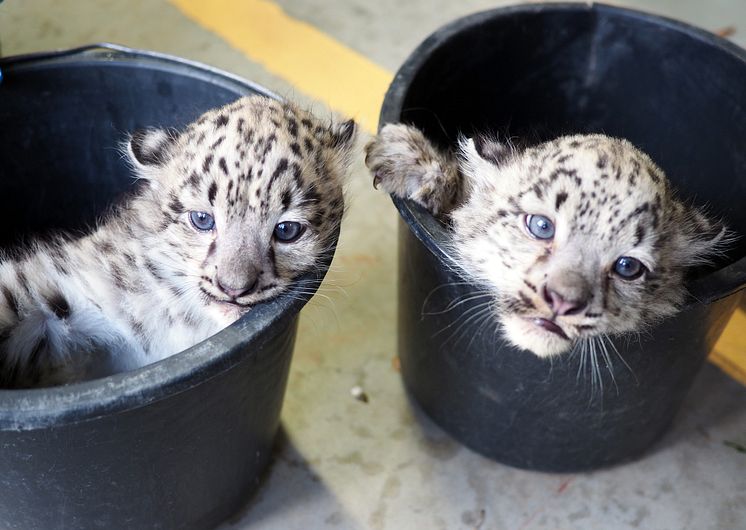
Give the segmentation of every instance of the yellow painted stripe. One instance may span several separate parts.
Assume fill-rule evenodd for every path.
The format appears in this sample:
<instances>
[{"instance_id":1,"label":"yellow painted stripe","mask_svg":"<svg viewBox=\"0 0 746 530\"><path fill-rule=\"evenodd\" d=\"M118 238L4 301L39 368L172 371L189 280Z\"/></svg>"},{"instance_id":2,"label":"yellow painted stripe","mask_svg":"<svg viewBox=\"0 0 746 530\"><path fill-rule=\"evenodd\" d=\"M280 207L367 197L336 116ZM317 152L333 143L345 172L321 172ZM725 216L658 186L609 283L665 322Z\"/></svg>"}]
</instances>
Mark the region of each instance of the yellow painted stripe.
<instances>
[{"instance_id":1,"label":"yellow painted stripe","mask_svg":"<svg viewBox=\"0 0 746 530\"><path fill-rule=\"evenodd\" d=\"M709 359L725 372L738 381L746 385L746 312L739 308L734 314L728 324L725 330L716 344Z\"/></svg>"},{"instance_id":2,"label":"yellow painted stripe","mask_svg":"<svg viewBox=\"0 0 746 530\"><path fill-rule=\"evenodd\" d=\"M309 96L322 102L345 116L354 118L368 131L374 131L385 92L392 78L391 73L310 25L287 16L278 5L265 0L170 0L173 4L198 23L216 33L233 46L274 74L284 79Z\"/></svg>"},{"instance_id":3,"label":"yellow painted stripe","mask_svg":"<svg viewBox=\"0 0 746 530\"><path fill-rule=\"evenodd\" d=\"M306 94L347 116L354 118L370 132L374 131L385 92L392 78L389 72L310 25L287 16L278 5L266 0L169 0L189 17L221 37L248 57ZM740 310L734 316L710 356L711 361L740 382L746 385L746 313Z\"/></svg>"}]
</instances>

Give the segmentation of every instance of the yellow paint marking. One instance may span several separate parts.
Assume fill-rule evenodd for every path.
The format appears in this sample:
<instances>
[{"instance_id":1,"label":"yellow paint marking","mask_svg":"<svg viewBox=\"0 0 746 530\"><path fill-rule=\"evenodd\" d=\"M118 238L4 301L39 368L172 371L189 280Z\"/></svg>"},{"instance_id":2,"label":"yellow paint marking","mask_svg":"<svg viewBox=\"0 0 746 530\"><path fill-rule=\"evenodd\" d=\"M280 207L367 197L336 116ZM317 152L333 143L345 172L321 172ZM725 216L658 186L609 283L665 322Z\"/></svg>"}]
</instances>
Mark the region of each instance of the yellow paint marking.
<instances>
[{"instance_id":1,"label":"yellow paint marking","mask_svg":"<svg viewBox=\"0 0 746 530\"><path fill-rule=\"evenodd\" d=\"M169 0L188 16L223 39L272 73L282 78L303 92L345 115L354 118L370 132L375 131L379 112L386 90L392 79L391 73L310 25L287 16L278 5L266 0ZM741 383L746 384L746 313L738 309L710 356L710 360Z\"/></svg>"},{"instance_id":2,"label":"yellow paint marking","mask_svg":"<svg viewBox=\"0 0 746 530\"><path fill-rule=\"evenodd\" d=\"M716 365L729 375L743 384L746 384L746 312L738 308L731 318L725 330L714 347L709 359Z\"/></svg>"},{"instance_id":3,"label":"yellow paint marking","mask_svg":"<svg viewBox=\"0 0 746 530\"><path fill-rule=\"evenodd\" d=\"M330 107L346 116L354 118L369 132L375 131L383 98L392 78L391 73L308 24L287 16L278 5L266 0L170 0L173 4L198 23L217 34L252 60L260 64L269 71L287 81L309 96L325 103Z\"/></svg>"}]
</instances>

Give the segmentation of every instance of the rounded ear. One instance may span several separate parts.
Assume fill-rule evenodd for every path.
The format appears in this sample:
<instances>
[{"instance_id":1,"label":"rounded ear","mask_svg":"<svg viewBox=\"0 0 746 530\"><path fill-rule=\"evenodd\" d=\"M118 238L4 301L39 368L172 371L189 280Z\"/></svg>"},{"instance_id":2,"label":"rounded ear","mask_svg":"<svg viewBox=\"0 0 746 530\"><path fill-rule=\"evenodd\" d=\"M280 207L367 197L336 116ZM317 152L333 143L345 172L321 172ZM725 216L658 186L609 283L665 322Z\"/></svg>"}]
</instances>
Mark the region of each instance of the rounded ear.
<instances>
[{"instance_id":1,"label":"rounded ear","mask_svg":"<svg viewBox=\"0 0 746 530\"><path fill-rule=\"evenodd\" d=\"M348 120L341 123L333 122L329 129L329 135L323 142L330 147L332 153L331 158L341 167L345 169L349 167L352 161L352 157L353 147L355 144L357 128L354 120Z\"/></svg>"},{"instance_id":2,"label":"rounded ear","mask_svg":"<svg viewBox=\"0 0 746 530\"><path fill-rule=\"evenodd\" d=\"M482 135L478 135L473 138L474 151L483 159L497 166L502 165L512 152L511 148L507 145L492 138Z\"/></svg>"},{"instance_id":3,"label":"rounded ear","mask_svg":"<svg viewBox=\"0 0 746 530\"><path fill-rule=\"evenodd\" d=\"M721 220L712 218L697 208L679 203L680 220L675 227L675 232L672 238L677 260L688 266L710 263L716 257L722 254L735 239L734 235Z\"/></svg>"},{"instance_id":4,"label":"rounded ear","mask_svg":"<svg viewBox=\"0 0 746 530\"><path fill-rule=\"evenodd\" d=\"M332 125L332 147L337 148L348 149L353 146L356 135L357 129L355 121L351 119L338 124L336 123Z\"/></svg>"},{"instance_id":5,"label":"rounded ear","mask_svg":"<svg viewBox=\"0 0 746 530\"><path fill-rule=\"evenodd\" d=\"M501 165L508 159L512 152L509 146L483 136L468 138L461 136L459 140L459 144L462 172L469 188L478 188L494 186L494 176Z\"/></svg>"},{"instance_id":6,"label":"rounded ear","mask_svg":"<svg viewBox=\"0 0 746 530\"><path fill-rule=\"evenodd\" d=\"M176 131L169 129L160 129L150 128L148 129L138 130L131 134L127 142L127 154L132 164L138 173L144 178L150 178L153 169L163 165L169 158L169 150L179 136Z\"/></svg>"}]
</instances>

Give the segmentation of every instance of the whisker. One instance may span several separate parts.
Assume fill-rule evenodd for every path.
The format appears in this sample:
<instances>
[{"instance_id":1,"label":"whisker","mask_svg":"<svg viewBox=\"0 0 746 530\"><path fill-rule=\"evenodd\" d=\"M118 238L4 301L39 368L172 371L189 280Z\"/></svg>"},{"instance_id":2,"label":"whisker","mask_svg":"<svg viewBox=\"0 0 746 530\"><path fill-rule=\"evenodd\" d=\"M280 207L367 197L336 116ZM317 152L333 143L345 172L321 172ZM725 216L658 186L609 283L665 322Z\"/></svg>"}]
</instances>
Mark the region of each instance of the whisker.
<instances>
[{"instance_id":1,"label":"whisker","mask_svg":"<svg viewBox=\"0 0 746 530\"><path fill-rule=\"evenodd\" d=\"M585 372L586 356L587 344L588 340L585 338L583 338L580 343L578 370L576 376L576 382L579 382L582 374L584 376Z\"/></svg>"},{"instance_id":2,"label":"whisker","mask_svg":"<svg viewBox=\"0 0 746 530\"><path fill-rule=\"evenodd\" d=\"M595 337L589 337L589 358L590 364L591 386L591 391L589 397L589 405L592 403L596 395L597 387L603 396L603 382L600 378L601 375L597 357Z\"/></svg>"},{"instance_id":3,"label":"whisker","mask_svg":"<svg viewBox=\"0 0 746 530\"><path fill-rule=\"evenodd\" d=\"M466 303L486 297L490 297L492 295L489 293L483 293L475 294L472 293L455 298L452 300L446 308L438 311L425 312L424 307L423 303L422 316L428 316L441 315L453 310L462 305Z\"/></svg>"},{"instance_id":4,"label":"whisker","mask_svg":"<svg viewBox=\"0 0 746 530\"><path fill-rule=\"evenodd\" d=\"M443 289L462 286L473 286L473 282L463 281L458 281L456 282L449 282L441 284L435 287L428 293L423 302L423 312L425 306L430 302L431 297ZM475 292L482 293L486 293L489 292L485 289L479 289ZM461 296L470 296L476 293L467 293ZM459 298L457 296L456 300Z\"/></svg>"},{"instance_id":5,"label":"whisker","mask_svg":"<svg viewBox=\"0 0 746 530\"><path fill-rule=\"evenodd\" d=\"M614 374L612 361L605 342L606 335L601 335L598 337L601 350L602 356L613 383L616 390L616 394L619 395L619 388Z\"/></svg>"},{"instance_id":6,"label":"whisker","mask_svg":"<svg viewBox=\"0 0 746 530\"><path fill-rule=\"evenodd\" d=\"M615 345L612 339L606 335L604 335L606 338L617 356L627 369L634 379L637 386L639 386L639 380L631 367L621 354Z\"/></svg>"},{"instance_id":7,"label":"whisker","mask_svg":"<svg viewBox=\"0 0 746 530\"><path fill-rule=\"evenodd\" d=\"M492 312L485 311L482 317L480 322L479 320L478 326L475 333L473 333L468 345L467 344L467 349L471 349L474 340L479 336L481 337L483 329L491 323L494 322L494 318Z\"/></svg>"},{"instance_id":8,"label":"whisker","mask_svg":"<svg viewBox=\"0 0 746 530\"><path fill-rule=\"evenodd\" d=\"M461 321L457 328L452 332L450 336L445 339L444 342L449 342L453 341L458 344L462 337L462 331L466 331L470 323L486 314L492 317L492 311L490 310L491 302L482 303L467 309L456 321L440 331L445 331L453 325ZM459 338L454 341L457 335ZM435 336L436 336L441 332L439 331Z\"/></svg>"},{"instance_id":9,"label":"whisker","mask_svg":"<svg viewBox=\"0 0 746 530\"><path fill-rule=\"evenodd\" d=\"M442 333L455 326L459 324L461 320L481 311L486 307L491 305L491 301L475 305L465 310L461 313L451 322L447 325L442 328L433 335L433 337L436 337Z\"/></svg>"}]
</instances>

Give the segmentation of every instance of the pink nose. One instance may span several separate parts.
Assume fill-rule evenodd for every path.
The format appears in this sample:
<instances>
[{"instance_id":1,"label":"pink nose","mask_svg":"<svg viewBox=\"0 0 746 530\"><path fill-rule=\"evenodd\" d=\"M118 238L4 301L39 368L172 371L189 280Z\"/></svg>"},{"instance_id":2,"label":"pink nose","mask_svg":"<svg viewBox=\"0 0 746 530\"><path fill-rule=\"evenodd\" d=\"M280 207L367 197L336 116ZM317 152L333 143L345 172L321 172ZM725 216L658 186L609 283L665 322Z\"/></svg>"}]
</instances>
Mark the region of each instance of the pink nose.
<instances>
[{"instance_id":1,"label":"pink nose","mask_svg":"<svg viewBox=\"0 0 746 530\"><path fill-rule=\"evenodd\" d=\"M546 284L543 289L543 297L552 310L557 315L571 315L576 314L583 310L587 305L587 300L570 300L566 299L559 293L548 286Z\"/></svg>"},{"instance_id":2,"label":"pink nose","mask_svg":"<svg viewBox=\"0 0 746 530\"><path fill-rule=\"evenodd\" d=\"M251 285L247 285L240 287L235 287L224 284L219 278L217 282L220 289L226 294L234 299L249 293L255 289L257 282L255 278Z\"/></svg>"}]
</instances>

